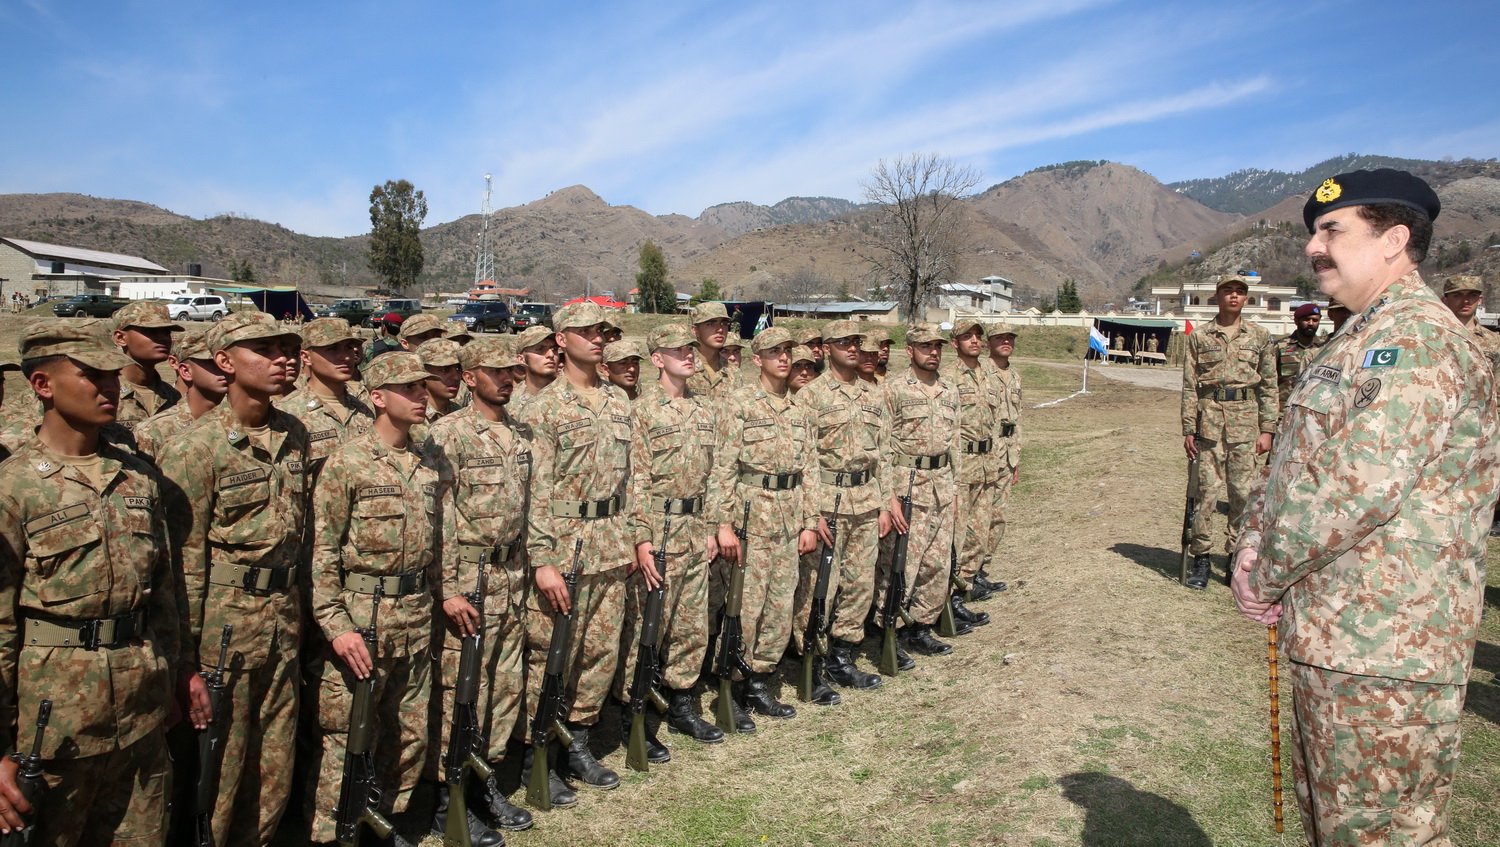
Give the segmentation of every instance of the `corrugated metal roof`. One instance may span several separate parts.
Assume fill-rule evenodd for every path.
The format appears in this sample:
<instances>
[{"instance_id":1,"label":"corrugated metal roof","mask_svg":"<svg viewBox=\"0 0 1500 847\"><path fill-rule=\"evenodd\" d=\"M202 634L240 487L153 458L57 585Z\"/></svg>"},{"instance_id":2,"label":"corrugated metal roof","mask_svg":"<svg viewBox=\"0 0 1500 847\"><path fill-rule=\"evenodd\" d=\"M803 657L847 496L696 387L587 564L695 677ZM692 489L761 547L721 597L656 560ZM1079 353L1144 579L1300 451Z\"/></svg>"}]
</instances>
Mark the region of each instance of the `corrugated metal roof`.
<instances>
[{"instance_id":1,"label":"corrugated metal roof","mask_svg":"<svg viewBox=\"0 0 1500 847\"><path fill-rule=\"evenodd\" d=\"M784 311L832 312L875 311L889 311L896 308L898 304L894 301L843 301L845 302L777 304L777 309Z\"/></svg>"},{"instance_id":2,"label":"corrugated metal roof","mask_svg":"<svg viewBox=\"0 0 1500 847\"><path fill-rule=\"evenodd\" d=\"M0 240L37 257L52 260L72 261L85 264L117 266L163 274L167 273L167 269L143 258L101 251L70 247L13 238L0 238Z\"/></svg>"}]
</instances>

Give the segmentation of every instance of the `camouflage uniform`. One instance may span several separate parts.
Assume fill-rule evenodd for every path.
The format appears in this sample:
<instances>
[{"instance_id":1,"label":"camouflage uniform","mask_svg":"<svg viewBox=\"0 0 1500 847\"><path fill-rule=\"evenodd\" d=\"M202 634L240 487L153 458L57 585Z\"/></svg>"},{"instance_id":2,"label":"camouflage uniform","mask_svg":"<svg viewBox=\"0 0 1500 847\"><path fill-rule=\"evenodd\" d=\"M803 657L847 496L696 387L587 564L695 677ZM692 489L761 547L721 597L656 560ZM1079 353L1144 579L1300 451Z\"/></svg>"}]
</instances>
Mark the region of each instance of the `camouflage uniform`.
<instances>
[{"instance_id":1,"label":"camouflage uniform","mask_svg":"<svg viewBox=\"0 0 1500 847\"><path fill-rule=\"evenodd\" d=\"M1007 446L998 436L996 424L1000 417L999 396L994 369L981 360L972 368L955 356L953 365L945 370L944 379L956 388L959 404L961 449L964 460L957 482L962 519L956 527L958 573L966 584L988 563L995 545L994 537L996 505L999 501L1000 453ZM953 335L961 335L977 322L967 323L961 318L954 326Z\"/></svg>"},{"instance_id":2,"label":"camouflage uniform","mask_svg":"<svg viewBox=\"0 0 1500 847\"><path fill-rule=\"evenodd\" d=\"M1495 502L1496 443L1500 430L1493 401L1495 382L1483 351L1413 270L1386 290L1379 300L1335 335L1293 389L1284 427L1237 546L1259 551L1247 586L1259 599L1284 606L1278 630L1294 693L1298 740L1292 747L1303 824L1313 844L1444 843L1445 808L1459 752L1459 721L1483 603L1485 534Z\"/></svg>"},{"instance_id":3,"label":"camouflage uniform","mask_svg":"<svg viewBox=\"0 0 1500 847\"><path fill-rule=\"evenodd\" d=\"M221 844L269 844L288 800L292 775L283 758L292 746L298 703L298 651L301 638L301 599L296 577L306 518L308 448L306 430L292 417L272 408L267 421L271 451L253 444L227 400L163 446L159 461L173 546L184 585L191 636L182 649L189 667L213 666L223 626L233 625L223 721L227 728L212 830ZM216 350L240 340L284 334L267 315L238 312L219 323L209 347ZM247 579L257 587L246 590Z\"/></svg>"},{"instance_id":4,"label":"camouflage uniform","mask_svg":"<svg viewBox=\"0 0 1500 847\"><path fill-rule=\"evenodd\" d=\"M320 660L309 663L311 673L320 674L316 709L322 742L317 784L309 798L313 805L312 840L329 842L334 836L335 814L346 748L355 676L331 648L333 640L369 623L377 581L383 585L374 670L376 678L374 756L386 810L403 811L427 763L433 602L432 586L438 581L433 552L437 542L438 473L433 461L420 449L392 449L372 430L345 443L329 457L315 487L312 613L326 640ZM393 353L381 357L370 369L396 372L406 367L420 371L414 355ZM399 372L394 378L370 382L372 387L406 379Z\"/></svg>"},{"instance_id":5,"label":"camouflage uniform","mask_svg":"<svg viewBox=\"0 0 1500 847\"><path fill-rule=\"evenodd\" d=\"M1227 331L1215 321L1202 322L1187 338L1181 406L1183 436L1195 436L1198 453L1196 465L1200 506L1195 513L1190 549L1192 556L1204 556L1212 552L1212 520L1227 486L1229 502L1226 549L1242 525L1255 467L1255 442L1261 433L1275 433L1277 417L1276 394L1271 390L1276 380L1276 359L1270 337L1263 328L1243 318Z\"/></svg>"},{"instance_id":6,"label":"camouflage uniform","mask_svg":"<svg viewBox=\"0 0 1500 847\"><path fill-rule=\"evenodd\" d=\"M687 388L701 397L715 399L725 392L738 387L735 371L723 357L721 351L718 367L708 363L708 354L703 346L695 342L695 373L688 379ZM724 304L715 302L704 302L694 307L691 314L691 321L693 325L719 319L729 320ZM732 334L739 330L733 324L728 331Z\"/></svg>"},{"instance_id":7,"label":"camouflage uniform","mask_svg":"<svg viewBox=\"0 0 1500 847\"><path fill-rule=\"evenodd\" d=\"M136 425L132 431L139 455L154 463L155 457L167 441L196 423L197 418L193 415L188 402L182 400L166 408ZM175 345L179 361L210 358L207 348L206 333L199 332L188 335Z\"/></svg>"},{"instance_id":8,"label":"camouflage uniform","mask_svg":"<svg viewBox=\"0 0 1500 847\"><path fill-rule=\"evenodd\" d=\"M1001 367L991 357L987 363L996 400L995 433L998 476L994 497L990 538L991 547L985 551L980 570L987 570L1007 532L1006 508L1020 462L1021 440L1020 420L1023 408L1023 389L1018 369L1013 365ZM1015 333L1015 326L1007 324L995 324L988 329L987 336L1008 332Z\"/></svg>"},{"instance_id":9,"label":"camouflage uniform","mask_svg":"<svg viewBox=\"0 0 1500 847\"><path fill-rule=\"evenodd\" d=\"M1288 399L1293 386L1302 372L1316 357L1319 350L1329 341L1327 336L1316 336L1312 341L1304 344L1297 336L1295 332L1276 342L1274 351L1277 370L1278 398L1278 422L1285 416Z\"/></svg>"},{"instance_id":10,"label":"camouflage uniform","mask_svg":"<svg viewBox=\"0 0 1500 847\"><path fill-rule=\"evenodd\" d=\"M161 843L170 775L163 734L182 638L177 586L165 543L166 531L155 473L142 460L100 441L96 479L37 439L31 439L0 466L0 643L0 724L5 750L30 750L40 700L50 698L54 704L42 747L50 812L40 815L34 844ZM105 370L122 368L130 361L90 339L85 350L78 339L32 336L30 356L53 355L44 348L60 349L69 343L82 362ZM79 646L77 626L87 620L122 619L99 637L107 640L96 649ZM48 622L66 622L67 630Z\"/></svg>"},{"instance_id":11,"label":"camouflage uniform","mask_svg":"<svg viewBox=\"0 0 1500 847\"><path fill-rule=\"evenodd\" d=\"M133 430L135 426L166 408L180 402L181 396L175 387L161 378L154 365L142 365L155 380L150 384L138 385L121 378L121 391L115 421L124 428ZM154 301L137 300L121 308L114 316L114 328L122 331L131 327L154 328L168 328L180 332L185 328L170 320L165 305Z\"/></svg>"},{"instance_id":12,"label":"camouflage uniform","mask_svg":"<svg viewBox=\"0 0 1500 847\"><path fill-rule=\"evenodd\" d=\"M301 420L308 432L310 455L314 479L329 455L345 442L368 431L374 422L374 413L369 404L351 390L357 384L351 381L341 397L335 398L322 394L305 384L289 395L278 399L275 406ZM357 337L342 318L322 318L303 326L301 334L304 348L329 347Z\"/></svg>"}]
</instances>

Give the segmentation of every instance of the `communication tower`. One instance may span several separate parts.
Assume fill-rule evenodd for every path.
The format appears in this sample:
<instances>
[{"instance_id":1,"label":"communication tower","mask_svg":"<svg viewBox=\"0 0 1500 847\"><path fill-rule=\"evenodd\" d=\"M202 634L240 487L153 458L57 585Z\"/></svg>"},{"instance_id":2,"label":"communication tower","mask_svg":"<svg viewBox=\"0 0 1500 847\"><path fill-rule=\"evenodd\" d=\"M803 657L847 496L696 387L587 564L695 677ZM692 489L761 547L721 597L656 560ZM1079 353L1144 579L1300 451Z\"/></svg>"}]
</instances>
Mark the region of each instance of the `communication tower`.
<instances>
[{"instance_id":1,"label":"communication tower","mask_svg":"<svg viewBox=\"0 0 1500 847\"><path fill-rule=\"evenodd\" d=\"M490 229L492 214L491 204L492 174L485 174L485 189L481 212L481 227L478 238L474 283L477 289L481 283L492 283L494 279L494 260L490 243Z\"/></svg>"}]
</instances>

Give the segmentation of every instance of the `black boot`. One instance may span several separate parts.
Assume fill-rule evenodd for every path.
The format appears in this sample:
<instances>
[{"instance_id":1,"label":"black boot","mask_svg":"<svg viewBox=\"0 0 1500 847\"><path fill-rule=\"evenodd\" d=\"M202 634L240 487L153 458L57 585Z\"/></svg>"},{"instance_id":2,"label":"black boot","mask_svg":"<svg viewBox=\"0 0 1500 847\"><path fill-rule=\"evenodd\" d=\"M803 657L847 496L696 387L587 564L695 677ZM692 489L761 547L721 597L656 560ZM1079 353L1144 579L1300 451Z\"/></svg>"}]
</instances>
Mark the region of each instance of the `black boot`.
<instances>
[{"instance_id":1,"label":"black boot","mask_svg":"<svg viewBox=\"0 0 1500 847\"><path fill-rule=\"evenodd\" d=\"M669 688L669 708L666 719L669 731L688 736L699 743L714 744L724 742L724 733L717 726L702 719L696 711L692 689L673 690Z\"/></svg>"},{"instance_id":2,"label":"black boot","mask_svg":"<svg viewBox=\"0 0 1500 847\"><path fill-rule=\"evenodd\" d=\"M991 581L986 574L982 571L977 573L971 582L973 584L987 589L992 592L996 593L1005 591L1008 587L1004 581Z\"/></svg>"},{"instance_id":3,"label":"black boot","mask_svg":"<svg viewBox=\"0 0 1500 847\"><path fill-rule=\"evenodd\" d=\"M972 627L984 626L990 623L991 619L988 613L976 612L968 609L956 594L952 600L952 608L955 619L968 624Z\"/></svg>"},{"instance_id":4,"label":"black boot","mask_svg":"<svg viewBox=\"0 0 1500 847\"><path fill-rule=\"evenodd\" d=\"M731 699L731 708L737 732L741 734L754 734L757 730L756 726L744 705L746 681L732 683L733 695Z\"/></svg>"},{"instance_id":5,"label":"black boot","mask_svg":"<svg viewBox=\"0 0 1500 847\"><path fill-rule=\"evenodd\" d=\"M744 684L744 706L749 710L759 714L778 719L788 719L796 716L796 709L790 705L774 700L766 685L767 674L754 672Z\"/></svg>"},{"instance_id":6,"label":"black boot","mask_svg":"<svg viewBox=\"0 0 1500 847\"><path fill-rule=\"evenodd\" d=\"M1195 556L1193 569L1185 584L1189 589L1202 590L1206 589L1211 569L1211 557L1207 554Z\"/></svg>"},{"instance_id":7,"label":"black boot","mask_svg":"<svg viewBox=\"0 0 1500 847\"><path fill-rule=\"evenodd\" d=\"M549 783L551 798L551 804L553 808L569 808L577 805L578 801L577 794L560 776L555 769L549 769ZM534 761L534 746L526 745L522 769L520 775L520 785L525 786L529 784L531 771Z\"/></svg>"},{"instance_id":8,"label":"black boot","mask_svg":"<svg viewBox=\"0 0 1500 847\"><path fill-rule=\"evenodd\" d=\"M871 674L861 671L854 666L851 654L855 644L832 638L825 668L828 676L837 686L865 690L879 687L884 680L877 674Z\"/></svg>"},{"instance_id":9,"label":"black boot","mask_svg":"<svg viewBox=\"0 0 1500 847\"><path fill-rule=\"evenodd\" d=\"M970 602L979 602L989 598L993 595L993 590L979 583L976 578L969 582L969 588L966 599Z\"/></svg>"},{"instance_id":10,"label":"black boot","mask_svg":"<svg viewBox=\"0 0 1500 847\"><path fill-rule=\"evenodd\" d=\"M587 745L592 726L569 723L568 728L573 736L573 743L567 750L567 766L572 775L590 787L607 790L617 787L620 781L618 774L598 762Z\"/></svg>"},{"instance_id":11,"label":"black boot","mask_svg":"<svg viewBox=\"0 0 1500 847\"><path fill-rule=\"evenodd\" d=\"M906 641L911 648L917 652L930 656L945 655L952 652L952 646L933 637L931 625L916 623L910 626L907 631Z\"/></svg>"},{"instance_id":12,"label":"black boot","mask_svg":"<svg viewBox=\"0 0 1500 847\"><path fill-rule=\"evenodd\" d=\"M529 812L511 803L500 790L493 774L487 781L475 783L475 787L470 796L471 804L480 811L482 817L487 819L492 828L508 831L522 831L533 827L533 818Z\"/></svg>"},{"instance_id":13,"label":"black boot","mask_svg":"<svg viewBox=\"0 0 1500 847\"><path fill-rule=\"evenodd\" d=\"M812 688L810 702L817 706L832 706L841 704L841 696L829 686L825 671L825 660L819 656L803 656L802 661L809 661L813 663L812 678Z\"/></svg>"},{"instance_id":14,"label":"black boot","mask_svg":"<svg viewBox=\"0 0 1500 847\"><path fill-rule=\"evenodd\" d=\"M905 629L897 629L897 640L895 649L897 662L898 671L905 672L915 669L917 664L913 658L906 652L902 646L906 633Z\"/></svg>"},{"instance_id":15,"label":"black boot","mask_svg":"<svg viewBox=\"0 0 1500 847\"><path fill-rule=\"evenodd\" d=\"M467 811L469 837L474 847L503 847L505 841L503 835L490 829L471 811ZM437 798L431 828L433 834L442 837L446 830L450 799L449 785L445 782L437 784Z\"/></svg>"},{"instance_id":16,"label":"black boot","mask_svg":"<svg viewBox=\"0 0 1500 847\"><path fill-rule=\"evenodd\" d=\"M670 752L657 738L650 719L651 708L648 703L643 716L644 720L647 761L653 764L661 764L669 762L671 758ZM628 743L634 716L628 703L620 702L621 720L621 737Z\"/></svg>"}]
</instances>

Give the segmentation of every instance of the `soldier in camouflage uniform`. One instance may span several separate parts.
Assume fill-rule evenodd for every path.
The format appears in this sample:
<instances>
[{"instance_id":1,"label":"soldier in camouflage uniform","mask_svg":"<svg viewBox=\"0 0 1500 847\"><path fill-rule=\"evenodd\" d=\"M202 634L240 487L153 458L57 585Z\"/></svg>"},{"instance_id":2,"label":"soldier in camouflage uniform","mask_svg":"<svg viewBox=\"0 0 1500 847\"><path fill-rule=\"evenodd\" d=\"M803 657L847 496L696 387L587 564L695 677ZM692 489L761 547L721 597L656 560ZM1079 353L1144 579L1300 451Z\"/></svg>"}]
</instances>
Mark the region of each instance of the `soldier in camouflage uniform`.
<instances>
[{"instance_id":1,"label":"soldier in camouflage uniform","mask_svg":"<svg viewBox=\"0 0 1500 847\"><path fill-rule=\"evenodd\" d=\"M811 348L798 344L792 351L792 366L788 376L788 387L792 394L796 394L818 376L818 361ZM819 349L822 349L820 340Z\"/></svg>"},{"instance_id":2,"label":"soldier in camouflage uniform","mask_svg":"<svg viewBox=\"0 0 1500 847\"><path fill-rule=\"evenodd\" d=\"M743 385L747 381L746 372L743 368L743 353L745 346L745 342L735 331L731 329L720 352L724 365L724 369L729 372L730 378L736 380L739 385Z\"/></svg>"},{"instance_id":3,"label":"soldier in camouflage uniform","mask_svg":"<svg viewBox=\"0 0 1500 847\"><path fill-rule=\"evenodd\" d=\"M403 321L397 339L402 349L411 352L416 352L426 341L443 338L446 332L445 324L435 316L423 313L411 316Z\"/></svg>"},{"instance_id":4,"label":"soldier in camouflage uniform","mask_svg":"<svg viewBox=\"0 0 1500 847\"><path fill-rule=\"evenodd\" d=\"M100 428L113 421L120 388L118 373L132 361L70 322L46 320L28 326L19 343L24 371L45 409L39 432L0 466L0 695L0 730L6 750L30 750L41 700L54 704L42 747L47 795L30 843L69 846L77 844L161 844L170 778L163 728L176 710L170 700L175 678L195 713L208 705L202 680L180 664L179 590L166 548L166 530L155 472L146 463L100 438ZM17 763L8 757L0 762L0 823L14 838L29 807L16 786Z\"/></svg>"},{"instance_id":5,"label":"soldier in camouflage uniform","mask_svg":"<svg viewBox=\"0 0 1500 847\"><path fill-rule=\"evenodd\" d=\"M20 372L20 367L18 363L5 359L0 361L0 407L9 415L13 413L19 404L15 403L10 406L4 406L5 388L5 372ZM9 445L4 438L0 435L0 461L10 455Z\"/></svg>"},{"instance_id":6,"label":"soldier in camouflage uniform","mask_svg":"<svg viewBox=\"0 0 1500 847\"><path fill-rule=\"evenodd\" d=\"M824 360L823 346L824 336L823 328L818 324L804 328L795 334L794 339L798 348L807 348L812 357L814 375L820 374L823 370Z\"/></svg>"},{"instance_id":7,"label":"soldier in camouflage uniform","mask_svg":"<svg viewBox=\"0 0 1500 847\"><path fill-rule=\"evenodd\" d=\"M1443 287L1442 301L1473 336L1485 353L1492 367L1500 377L1500 335L1482 326L1477 319L1477 312L1483 301L1483 280L1477 276L1454 276L1445 281ZM1500 510L1496 511L1489 533L1491 537L1500 537Z\"/></svg>"},{"instance_id":8,"label":"soldier in camouflage uniform","mask_svg":"<svg viewBox=\"0 0 1500 847\"><path fill-rule=\"evenodd\" d=\"M669 705L666 721L671 729L704 744L722 742L723 731L699 717L694 695L709 643L708 570L718 553L716 526L705 520L709 477L716 446L716 430L710 409L685 386L695 367L694 335L685 324L671 323L654 328L647 337L653 363L658 369L658 380L644 388L633 408L631 528L639 574L628 580L626 612L621 644L620 672L616 674L615 697L628 704L638 653L640 621L646 590L665 580L660 632L661 680ZM648 758L654 762L670 761L670 754L648 725ZM659 544L666 547L666 573L658 575L653 556ZM671 535L661 537L665 520L671 520ZM623 721L630 723L629 706L622 706Z\"/></svg>"},{"instance_id":9,"label":"soldier in camouflage uniform","mask_svg":"<svg viewBox=\"0 0 1500 847\"><path fill-rule=\"evenodd\" d=\"M522 409L537 395L557 378L560 365L560 358L554 329L543 325L528 328L517 335L516 342L519 359L525 369L525 379L514 387L510 411L512 415L519 416Z\"/></svg>"},{"instance_id":10,"label":"soldier in camouflage uniform","mask_svg":"<svg viewBox=\"0 0 1500 847\"><path fill-rule=\"evenodd\" d=\"M985 327L977 317L962 317L955 320L951 334L956 356L943 377L956 388L959 400L961 449L964 457L961 475L957 477L961 519L956 528L957 575L968 588L968 598L980 602L993 592L974 581L995 548L993 514L998 495L1001 445L995 428L1000 412L995 376L981 357L986 353ZM989 614L972 612L965 607L959 592L955 591L951 603L956 622L972 627L989 624Z\"/></svg>"},{"instance_id":11,"label":"soldier in camouflage uniform","mask_svg":"<svg viewBox=\"0 0 1500 847\"><path fill-rule=\"evenodd\" d=\"M463 636L474 634L477 614L465 594L476 590L478 566L487 552L489 565L485 580L483 650L477 702L487 759L498 766L519 726L524 693L523 666L527 599L530 583L524 540L532 464L529 428L513 419L506 410L515 386L525 375L517 359L513 340L481 337L459 351L465 384L471 388L472 405L431 425L428 444L439 474L442 493L441 571L438 596L445 618L435 674L436 686L433 749L446 752ZM521 831L533 825L530 813L509 803L491 778L479 788L481 809L488 814L491 827Z\"/></svg>"},{"instance_id":12,"label":"soldier in camouflage uniform","mask_svg":"<svg viewBox=\"0 0 1500 847\"><path fill-rule=\"evenodd\" d=\"M715 398L732 386L735 369L730 367L723 356L723 349L730 334L738 329L732 326L724 305L718 302L702 302L692 308L690 318L696 339L695 350L695 371L688 384L688 389L705 398Z\"/></svg>"},{"instance_id":13,"label":"soldier in camouflage uniform","mask_svg":"<svg viewBox=\"0 0 1500 847\"><path fill-rule=\"evenodd\" d=\"M311 471L314 479L328 456L338 447L350 439L367 431L373 423L375 415L365 401L355 396L349 389L349 384L359 376L358 367L361 355L361 341L345 320L340 318L320 318L303 326L301 331L302 347L300 356L309 379L302 388L276 402L277 407L301 420L308 432L310 451Z\"/></svg>"},{"instance_id":14,"label":"soldier in camouflage uniform","mask_svg":"<svg viewBox=\"0 0 1500 847\"><path fill-rule=\"evenodd\" d=\"M214 361L207 348L207 332L191 332L178 342L174 368L177 373L182 400L166 408L137 425L133 431L140 455L152 463L163 445L178 433L185 430L221 402L227 390L227 380Z\"/></svg>"},{"instance_id":15,"label":"soldier in camouflage uniform","mask_svg":"<svg viewBox=\"0 0 1500 847\"><path fill-rule=\"evenodd\" d=\"M879 347L879 352L875 367L874 377L878 383L884 383L888 375L888 367L891 349L892 341L888 331L882 328L870 328L870 335L877 343Z\"/></svg>"},{"instance_id":16,"label":"soldier in camouflage uniform","mask_svg":"<svg viewBox=\"0 0 1500 847\"><path fill-rule=\"evenodd\" d=\"M544 388L517 417L532 427L533 481L527 543L535 587L528 602L528 701L534 705L539 695L555 608L573 609L574 631L568 660L567 723L575 738L567 753L568 770L586 785L609 790L620 784L618 774L594 760L588 739L608 696L617 667L626 578L635 568L628 521L629 451L632 421L629 403L621 390L597 376L603 353L604 314L596 304L587 301L560 308L554 319L556 341L565 358L563 376ZM575 587L570 597L562 573L573 567L574 540L584 540Z\"/></svg>"},{"instance_id":17,"label":"soldier in camouflage uniform","mask_svg":"<svg viewBox=\"0 0 1500 847\"><path fill-rule=\"evenodd\" d=\"M877 370L882 348L873 328L862 327L866 334L861 337L857 367L858 378L874 387L878 385Z\"/></svg>"},{"instance_id":18,"label":"soldier in camouflage uniform","mask_svg":"<svg viewBox=\"0 0 1500 847\"><path fill-rule=\"evenodd\" d=\"M425 424L430 424L460 408L456 402L462 383L458 344L447 339L437 338L422 343L416 351L430 376L425 383L428 393Z\"/></svg>"},{"instance_id":19,"label":"soldier in camouflage uniform","mask_svg":"<svg viewBox=\"0 0 1500 847\"><path fill-rule=\"evenodd\" d=\"M437 572L433 551L437 541L438 511L437 470L431 458L409 440L410 429L424 418L427 374L416 353L391 352L371 362L364 371L377 418L369 431L344 443L329 456L315 486L311 614L325 637L320 656L309 663L310 673L321 680L314 693L321 743L308 802L314 842L332 841L345 756L354 683L376 673L373 753L382 791L381 810L402 813L427 763L433 598ZM357 627L369 625L374 603L379 602L377 656L371 657Z\"/></svg>"},{"instance_id":20,"label":"soldier in camouflage uniform","mask_svg":"<svg viewBox=\"0 0 1500 847\"><path fill-rule=\"evenodd\" d=\"M1242 613L1259 624L1276 624L1294 702L1296 738L1291 746L1300 812L1309 843L1321 847L1379 844L1448 844L1446 808L1459 758L1461 718L1484 600L1485 527L1494 508L1499 422L1494 405L1495 379L1482 347L1424 283L1417 269L1427 250L1440 201L1427 184L1407 173L1384 169L1339 175L1324 181L1304 206L1304 220L1313 234L1306 249L1322 290L1350 306L1357 314L1328 344L1293 391L1284 427L1237 546L1234 594Z\"/></svg>"},{"instance_id":21,"label":"soldier in camouflage uniform","mask_svg":"<svg viewBox=\"0 0 1500 847\"><path fill-rule=\"evenodd\" d=\"M766 685L791 639L799 556L816 548L818 517L807 480L817 467L806 411L792 401L786 386L793 344L787 330L773 326L756 335L751 345L760 380L727 397L728 405L719 416L718 453L715 457L709 501L719 529L719 547L730 565L743 558L746 569L741 610L746 662L753 673L740 684L740 706L776 719L796 716L794 707L775 700ZM748 550L741 550L732 527L742 519L745 502L752 502L750 524L746 529ZM747 715L736 715L742 732L754 731L754 724ZM710 610L712 615L723 601L720 597Z\"/></svg>"},{"instance_id":22,"label":"soldier in camouflage uniform","mask_svg":"<svg viewBox=\"0 0 1500 847\"><path fill-rule=\"evenodd\" d=\"M1269 334L1258 325L1240 318L1248 293L1248 281L1240 275L1226 275L1219 280L1215 293L1219 311L1214 321L1200 323L1186 339L1181 407L1185 451L1190 460L1195 460L1199 498L1191 533L1190 551L1195 565L1185 585L1198 590L1206 589L1211 567L1212 529L1218 503L1227 487L1229 506L1225 540L1226 550L1242 526L1250 488L1255 471L1255 457L1269 451L1277 420L1276 355Z\"/></svg>"},{"instance_id":23,"label":"soldier in camouflage uniform","mask_svg":"<svg viewBox=\"0 0 1500 847\"><path fill-rule=\"evenodd\" d=\"M644 352L638 342L621 340L608 343L605 348L601 375L612 384L620 388L633 403L641 393L639 385L641 362L645 357Z\"/></svg>"},{"instance_id":24,"label":"soldier in camouflage uniform","mask_svg":"<svg viewBox=\"0 0 1500 847\"><path fill-rule=\"evenodd\" d=\"M980 568L971 581L976 587L995 592L1007 590L1004 580L990 580L989 571L1007 531L1006 511L1010 494L1019 477L1021 446L1020 419L1023 407L1021 378L1018 369L1012 366L1010 361L1015 349L1019 328L1009 323L993 323L986 326L986 341L989 352L988 363L995 393L996 416L995 421L996 457L999 473L991 515L990 548L985 552Z\"/></svg>"},{"instance_id":25,"label":"soldier in camouflage uniform","mask_svg":"<svg viewBox=\"0 0 1500 847\"><path fill-rule=\"evenodd\" d=\"M1278 398L1278 423L1284 415L1288 398L1293 386L1304 369L1310 364L1327 340L1327 336L1320 336L1317 331L1321 318L1321 310L1316 303L1306 303L1297 307L1292 316L1298 329L1276 342L1274 351L1277 370Z\"/></svg>"},{"instance_id":26,"label":"soldier in camouflage uniform","mask_svg":"<svg viewBox=\"0 0 1500 847\"><path fill-rule=\"evenodd\" d=\"M226 317L209 332L208 348L229 383L225 399L190 428L166 442L158 455L176 564L184 584L191 635L184 644L184 661L191 668L215 665L223 626L233 625L225 693L223 751L213 825L218 844L269 845L288 800L293 770L285 765L296 724L302 613L296 570L301 557L307 496L308 445L306 429L294 418L273 408L271 400L290 378L289 361L297 356L299 337L262 312L239 312Z\"/></svg>"},{"instance_id":27,"label":"soldier in camouflage uniform","mask_svg":"<svg viewBox=\"0 0 1500 847\"><path fill-rule=\"evenodd\" d=\"M852 652L864 638L864 625L873 601L879 539L889 533L891 526L885 477L880 471L889 424L872 384L858 378L862 331L854 321L842 320L829 323L823 332L826 373L797 395L797 403L806 410L815 442L816 473L809 478L810 493L820 514L820 532L826 533L829 521L837 520L836 556L828 587L829 651L825 671L837 686L868 690L882 684L881 676L861 671L853 665ZM818 561L805 559L796 599L793 639L800 652L810 610ZM834 498L839 498L838 512L834 513ZM873 366L874 352L867 356Z\"/></svg>"},{"instance_id":28,"label":"soldier in camouflage uniform","mask_svg":"<svg viewBox=\"0 0 1500 847\"><path fill-rule=\"evenodd\" d=\"M949 595L951 554L956 528L957 490L961 459L958 394L954 386L939 375L942 350L947 341L935 324L917 323L907 330L907 348L911 364L906 374L893 375L882 385L878 396L890 420L889 457L882 470L887 474L886 487L891 494L890 510L897 530L910 533L906 566L907 603L913 623L901 634L909 647L927 655L951 654L953 647L933 637L933 627ZM909 528L902 519L899 498L912 490L912 512ZM889 572L879 575L876 608L882 607L889 582Z\"/></svg>"},{"instance_id":29,"label":"soldier in camouflage uniform","mask_svg":"<svg viewBox=\"0 0 1500 847\"><path fill-rule=\"evenodd\" d=\"M133 429L135 425L178 401L180 396L176 388L162 379L157 368L172 355L172 333L183 331L183 327L169 319L165 304L154 301L138 300L126 305L115 314L113 341L132 362L121 374L122 390L116 423L127 429Z\"/></svg>"}]
</instances>

